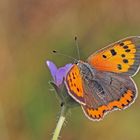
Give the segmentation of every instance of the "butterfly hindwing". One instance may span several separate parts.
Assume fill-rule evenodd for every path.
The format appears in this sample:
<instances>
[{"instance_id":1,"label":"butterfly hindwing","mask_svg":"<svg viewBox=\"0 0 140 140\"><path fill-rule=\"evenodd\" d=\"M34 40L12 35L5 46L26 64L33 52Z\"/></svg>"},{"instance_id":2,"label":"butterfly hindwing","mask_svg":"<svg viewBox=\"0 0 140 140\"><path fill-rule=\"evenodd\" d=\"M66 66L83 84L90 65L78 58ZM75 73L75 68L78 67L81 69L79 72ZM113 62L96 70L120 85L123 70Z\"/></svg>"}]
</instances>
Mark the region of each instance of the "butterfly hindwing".
<instances>
[{"instance_id":1,"label":"butterfly hindwing","mask_svg":"<svg viewBox=\"0 0 140 140\"><path fill-rule=\"evenodd\" d=\"M88 59L88 63L98 70L102 71L106 71L118 73L125 73L126 75L133 76L138 71L140 63L140 37L138 36L134 36L136 37L129 37L125 39L119 41L106 47L101 50L100 50L96 53L91 55Z\"/></svg>"},{"instance_id":2,"label":"butterfly hindwing","mask_svg":"<svg viewBox=\"0 0 140 140\"><path fill-rule=\"evenodd\" d=\"M131 90L129 90L123 94L125 95L123 96L118 100L115 100L106 105L99 106L99 107L95 109L94 107L88 107L88 105L82 105L82 108L86 116L90 119L94 121L98 121L102 119L103 119L104 116L108 113L115 110L125 109L126 107L130 105L131 102L132 104L133 98L134 100L133 93Z\"/></svg>"},{"instance_id":3,"label":"butterfly hindwing","mask_svg":"<svg viewBox=\"0 0 140 140\"><path fill-rule=\"evenodd\" d=\"M95 121L99 121L100 120L108 113L115 110L121 110L126 108L130 105L132 104L136 97L137 93L137 89L134 83L130 77L125 75L118 76L118 74L109 73L103 72L104 73L99 73L95 76L94 81L95 82L90 83L90 87L87 87L85 93L88 96L85 96L86 105L82 105L82 108L86 116L90 119ZM95 102L90 103L90 101L92 101L94 100ZM93 88L89 88L91 87L95 87Z\"/></svg>"},{"instance_id":4,"label":"butterfly hindwing","mask_svg":"<svg viewBox=\"0 0 140 140\"><path fill-rule=\"evenodd\" d=\"M67 74L65 79L65 83L68 90L68 92L70 95L71 96L78 102L81 104L85 104L84 94L83 85L82 76L81 78L80 70L76 64L74 64Z\"/></svg>"}]
</instances>

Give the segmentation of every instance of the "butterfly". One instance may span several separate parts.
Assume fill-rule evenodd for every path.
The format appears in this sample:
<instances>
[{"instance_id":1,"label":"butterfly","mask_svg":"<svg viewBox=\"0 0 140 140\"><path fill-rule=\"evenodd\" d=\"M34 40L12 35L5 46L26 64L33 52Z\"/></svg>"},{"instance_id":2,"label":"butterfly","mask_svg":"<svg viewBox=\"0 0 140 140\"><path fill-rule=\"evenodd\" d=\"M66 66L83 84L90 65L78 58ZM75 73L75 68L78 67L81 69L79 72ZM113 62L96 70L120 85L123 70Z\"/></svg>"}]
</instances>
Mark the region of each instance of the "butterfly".
<instances>
[{"instance_id":1,"label":"butterfly","mask_svg":"<svg viewBox=\"0 0 140 140\"><path fill-rule=\"evenodd\" d=\"M133 36L118 41L92 54L88 58L86 62L79 60L71 67L67 74L65 78L65 84L69 94L74 100L80 104L85 114L90 120L97 121L101 120L107 114L115 110L121 110L125 109L131 105L135 101L138 92L137 87L135 83L132 78L138 71L140 67L140 36Z\"/></svg>"}]
</instances>

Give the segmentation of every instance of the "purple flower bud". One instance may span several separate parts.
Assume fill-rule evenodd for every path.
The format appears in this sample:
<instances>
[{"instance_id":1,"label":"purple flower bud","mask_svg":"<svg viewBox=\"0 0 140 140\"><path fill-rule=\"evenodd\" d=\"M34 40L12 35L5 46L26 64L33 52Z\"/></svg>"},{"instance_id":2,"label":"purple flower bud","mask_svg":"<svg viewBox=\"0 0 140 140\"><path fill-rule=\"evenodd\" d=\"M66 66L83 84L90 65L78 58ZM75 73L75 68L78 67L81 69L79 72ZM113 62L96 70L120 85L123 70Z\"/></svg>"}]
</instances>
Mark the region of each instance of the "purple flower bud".
<instances>
[{"instance_id":1,"label":"purple flower bud","mask_svg":"<svg viewBox=\"0 0 140 140\"><path fill-rule=\"evenodd\" d=\"M70 69L72 66L72 64L67 64L63 67L57 68L55 64L54 63L50 61L46 61L46 63L50 71L53 78L53 81L49 83L52 85L56 92L59 98L58 98L61 104L61 106L64 105L68 107L69 108L70 108L74 107L79 106L79 102L78 104L69 94L65 85L64 80L67 73Z\"/></svg>"},{"instance_id":2,"label":"purple flower bud","mask_svg":"<svg viewBox=\"0 0 140 140\"><path fill-rule=\"evenodd\" d=\"M54 63L50 61L46 61L46 63L50 71L53 78L54 82L57 86L60 86L62 84L63 80L67 73L70 68L71 68L72 64L67 64L63 67L57 68L55 64Z\"/></svg>"}]
</instances>

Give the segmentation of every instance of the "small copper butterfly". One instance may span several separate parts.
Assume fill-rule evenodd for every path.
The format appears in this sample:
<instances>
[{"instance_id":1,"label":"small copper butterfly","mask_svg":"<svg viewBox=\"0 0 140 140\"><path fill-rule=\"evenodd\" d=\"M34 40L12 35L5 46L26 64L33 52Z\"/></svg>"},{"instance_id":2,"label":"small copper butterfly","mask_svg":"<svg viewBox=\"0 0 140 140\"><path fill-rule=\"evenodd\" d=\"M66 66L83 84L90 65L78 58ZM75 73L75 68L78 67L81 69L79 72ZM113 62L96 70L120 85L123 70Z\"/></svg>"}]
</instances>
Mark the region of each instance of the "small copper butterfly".
<instances>
[{"instance_id":1,"label":"small copper butterfly","mask_svg":"<svg viewBox=\"0 0 140 140\"><path fill-rule=\"evenodd\" d=\"M89 119L97 121L101 120L106 114L112 111L117 110L123 110L129 106L133 103L137 96L137 87L131 77L132 77L138 72L140 64L140 36L132 36L134 37L129 37L118 41L100 50L93 54L88 57L87 62L84 62L80 60L71 67L67 74L65 78L65 82L68 92L72 98L78 102L81 106L85 114Z\"/></svg>"}]
</instances>

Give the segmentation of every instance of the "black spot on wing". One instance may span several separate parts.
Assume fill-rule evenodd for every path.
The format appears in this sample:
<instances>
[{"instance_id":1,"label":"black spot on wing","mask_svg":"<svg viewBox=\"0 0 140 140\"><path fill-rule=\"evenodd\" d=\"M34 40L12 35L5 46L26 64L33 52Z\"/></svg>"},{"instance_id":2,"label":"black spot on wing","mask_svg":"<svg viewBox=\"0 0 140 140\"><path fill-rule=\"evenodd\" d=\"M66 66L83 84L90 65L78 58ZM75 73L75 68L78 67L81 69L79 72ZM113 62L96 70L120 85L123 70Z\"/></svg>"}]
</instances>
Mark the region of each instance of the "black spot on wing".
<instances>
[{"instance_id":1,"label":"black spot on wing","mask_svg":"<svg viewBox=\"0 0 140 140\"><path fill-rule=\"evenodd\" d=\"M117 67L120 71L122 69L122 65L120 64L118 64Z\"/></svg>"},{"instance_id":2,"label":"black spot on wing","mask_svg":"<svg viewBox=\"0 0 140 140\"><path fill-rule=\"evenodd\" d=\"M122 47L125 49L128 49L128 46L126 45Z\"/></svg>"},{"instance_id":3,"label":"black spot on wing","mask_svg":"<svg viewBox=\"0 0 140 140\"><path fill-rule=\"evenodd\" d=\"M120 42L120 46L123 46L124 45L123 41L121 44Z\"/></svg>"},{"instance_id":4,"label":"black spot on wing","mask_svg":"<svg viewBox=\"0 0 140 140\"><path fill-rule=\"evenodd\" d=\"M78 87L77 89L78 93L80 91Z\"/></svg>"},{"instance_id":5,"label":"black spot on wing","mask_svg":"<svg viewBox=\"0 0 140 140\"><path fill-rule=\"evenodd\" d=\"M126 52L130 52L132 50L128 49L126 50L124 51Z\"/></svg>"},{"instance_id":6,"label":"black spot on wing","mask_svg":"<svg viewBox=\"0 0 140 140\"><path fill-rule=\"evenodd\" d=\"M113 49L110 50L110 51L112 55L113 56L117 54L117 52Z\"/></svg>"},{"instance_id":7,"label":"black spot on wing","mask_svg":"<svg viewBox=\"0 0 140 140\"><path fill-rule=\"evenodd\" d=\"M121 57L125 57L125 54L122 54Z\"/></svg>"},{"instance_id":8,"label":"black spot on wing","mask_svg":"<svg viewBox=\"0 0 140 140\"><path fill-rule=\"evenodd\" d=\"M128 60L127 59L123 59L124 64L125 63L128 63Z\"/></svg>"},{"instance_id":9,"label":"black spot on wing","mask_svg":"<svg viewBox=\"0 0 140 140\"><path fill-rule=\"evenodd\" d=\"M102 58L107 58L107 56L105 55L101 55L104 57Z\"/></svg>"}]
</instances>

